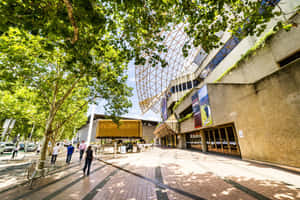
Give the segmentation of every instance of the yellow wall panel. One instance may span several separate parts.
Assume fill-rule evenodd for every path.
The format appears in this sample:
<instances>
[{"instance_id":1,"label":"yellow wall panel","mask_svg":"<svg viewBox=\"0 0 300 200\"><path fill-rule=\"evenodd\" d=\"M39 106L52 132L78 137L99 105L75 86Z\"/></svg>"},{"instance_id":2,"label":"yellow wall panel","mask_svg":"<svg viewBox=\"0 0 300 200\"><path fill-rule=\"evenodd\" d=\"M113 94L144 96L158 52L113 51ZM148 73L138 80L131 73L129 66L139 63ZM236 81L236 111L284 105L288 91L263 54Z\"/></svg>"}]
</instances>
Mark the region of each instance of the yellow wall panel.
<instances>
[{"instance_id":1,"label":"yellow wall panel","mask_svg":"<svg viewBox=\"0 0 300 200\"><path fill-rule=\"evenodd\" d=\"M120 120L120 124L119 128L112 120L99 120L97 123L97 130L96 137L99 138L128 138L132 137L133 138L137 138L142 137L142 124L141 120Z\"/></svg>"}]
</instances>

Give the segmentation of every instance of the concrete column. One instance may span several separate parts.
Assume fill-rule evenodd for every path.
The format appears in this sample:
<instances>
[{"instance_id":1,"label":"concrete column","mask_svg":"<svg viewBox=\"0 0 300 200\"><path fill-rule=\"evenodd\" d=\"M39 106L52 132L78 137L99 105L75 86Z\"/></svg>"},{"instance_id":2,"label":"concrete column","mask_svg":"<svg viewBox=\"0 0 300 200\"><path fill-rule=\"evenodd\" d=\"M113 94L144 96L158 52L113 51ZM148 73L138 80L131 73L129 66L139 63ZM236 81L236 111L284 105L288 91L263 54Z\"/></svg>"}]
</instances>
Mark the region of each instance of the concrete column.
<instances>
[{"instance_id":1,"label":"concrete column","mask_svg":"<svg viewBox=\"0 0 300 200\"><path fill-rule=\"evenodd\" d=\"M175 134L174 137L175 148L177 148L177 136Z\"/></svg>"},{"instance_id":2,"label":"concrete column","mask_svg":"<svg viewBox=\"0 0 300 200\"><path fill-rule=\"evenodd\" d=\"M178 140L179 146L178 144L179 148L184 149L186 149L186 138L184 134L182 134L178 136L178 138L179 142Z\"/></svg>"},{"instance_id":3,"label":"concrete column","mask_svg":"<svg viewBox=\"0 0 300 200\"><path fill-rule=\"evenodd\" d=\"M205 135L203 130L200 130L201 139L202 143L202 150L203 152L207 152L207 147Z\"/></svg>"}]
</instances>

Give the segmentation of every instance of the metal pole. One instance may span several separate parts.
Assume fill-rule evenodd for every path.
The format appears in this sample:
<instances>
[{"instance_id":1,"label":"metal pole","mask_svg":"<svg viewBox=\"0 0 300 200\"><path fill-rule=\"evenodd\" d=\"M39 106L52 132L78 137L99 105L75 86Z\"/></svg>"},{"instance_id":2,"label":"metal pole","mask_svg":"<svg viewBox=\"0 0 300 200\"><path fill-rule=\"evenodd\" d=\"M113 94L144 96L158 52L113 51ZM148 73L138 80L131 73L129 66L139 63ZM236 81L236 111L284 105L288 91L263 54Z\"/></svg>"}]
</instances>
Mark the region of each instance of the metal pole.
<instances>
[{"instance_id":1,"label":"metal pole","mask_svg":"<svg viewBox=\"0 0 300 200\"><path fill-rule=\"evenodd\" d=\"M6 134L9 128L10 124L12 121L12 119L6 119L3 125L3 127L4 129L2 133L2 137L1 141L4 141Z\"/></svg>"},{"instance_id":2,"label":"metal pole","mask_svg":"<svg viewBox=\"0 0 300 200\"><path fill-rule=\"evenodd\" d=\"M10 124L8 128L9 128L9 131L7 135L6 142L9 140L9 137L12 131L12 130L14 127L16 121L17 120L13 119Z\"/></svg>"},{"instance_id":3,"label":"metal pole","mask_svg":"<svg viewBox=\"0 0 300 200\"><path fill-rule=\"evenodd\" d=\"M90 145L92 130L93 122L95 109L95 105L92 105L92 109L90 119L90 123L88 133L87 142L86 140L86 145L89 146Z\"/></svg>"},{"instance_id":4,"label":"metal pole","mask_svg":"<svg viewBox=\"0 0 300 200\"><path fill-rule=\"evenodd\" d=\"M30 134L29 140L31 141L32 136L35 128L35 124L34 123Z\"/></svg>"},{"instance_id":5,"label":"metal pole","mask_svg":"<svg viewBox=\"0 0 300 200\"><path fill-rule=\"evenodd\" d=\"M73 146L74 142L74 137L77 137L75 136L74 136L76 131L76 128L74 128L73 133L72 141L71 142Z\"/></svg>"}]
</instances>

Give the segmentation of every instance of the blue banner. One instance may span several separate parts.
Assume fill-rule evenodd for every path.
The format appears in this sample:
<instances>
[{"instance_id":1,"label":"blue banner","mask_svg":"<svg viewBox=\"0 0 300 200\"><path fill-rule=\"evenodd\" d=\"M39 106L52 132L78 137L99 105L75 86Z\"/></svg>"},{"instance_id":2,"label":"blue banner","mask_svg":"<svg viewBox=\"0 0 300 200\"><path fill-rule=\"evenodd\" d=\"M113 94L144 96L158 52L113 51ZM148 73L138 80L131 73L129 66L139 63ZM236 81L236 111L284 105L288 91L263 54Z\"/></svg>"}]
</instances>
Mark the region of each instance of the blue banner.
<instances>
[{"instance_id":1,"label":"blue banner","mask_svg":"<svg viewBox=\"0 0 300 200\"><path fill-rule=\"evenodd\" d=\"M203 126L207 126L212 125L212 121L211 110L210 108L208 95L207 91L207 87L206 85L199 89L198 91L198 95L200 107L200 111L201 115L202 123Z\"/></svg>"},{"instance_id":2,"label":"blue banner","mask_svg":"<svg viewBox=\"0 0 300 200\"><path fill-rule=\"evenodd\" d=\"M163 97L161 101L161 110L163 122L164 121L168 119L167 108L167 98L165 97Z\"/></svg>"},{"instance_id":3,"label":"blue banner","mask_svg":"<svg viewBox=\"0 0 300 200\"><path fill-rule=\"evenodd\" d=\"M196 92L192 97L192 105L194 120L194 127L196 128L200 128L202 125L201 114L200 110L200 106L198 97L198 93Z\"/></svg>"}]
</instances>

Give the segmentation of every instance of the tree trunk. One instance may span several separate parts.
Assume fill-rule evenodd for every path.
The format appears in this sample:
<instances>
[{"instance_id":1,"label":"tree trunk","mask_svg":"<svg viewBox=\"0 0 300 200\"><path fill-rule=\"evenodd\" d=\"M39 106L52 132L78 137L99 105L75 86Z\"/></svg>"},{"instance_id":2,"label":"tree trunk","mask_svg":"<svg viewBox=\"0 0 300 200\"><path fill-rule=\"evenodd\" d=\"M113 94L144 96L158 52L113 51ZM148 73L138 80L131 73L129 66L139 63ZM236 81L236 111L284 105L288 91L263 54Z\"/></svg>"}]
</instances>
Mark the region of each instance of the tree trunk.
<instances>
[{"instance_id":1,"label":"tree trunk","mask_svg":"<svg viewBox=\"0 0 300 200\"><path fill-rule=\"evenodd\" d=\"M44 164L46 160L47 152L47 148L49 140L49 133L46 133L43 140L42 148L40 150L40 157L39 162L38 169L42 169L44 168Z\"/></svg>"},{"instance_id":2,"label":"tree trunk","mask_svg":"<svg viewBox=\"0 0 300 200\"><path fill-rule=\"evenodd\" d=\"M53 131L51 130L54 117L54 109L51 109L50 112L48 119L46 123L45 133L43 142L42 147L40 150L40 157L39 162L38 169L42 169L44 168L44 164L46 160L47 150L49 140Z\"/></svg>"},{"instance_id":3,"label":"tree trunk","mask_svg":"<svg viewBox=\"0 0 300 200\"><path fill-rule=\"evenodd\" d=\"M49 154L51 157L53 150L53 149L56 145L56 141L57 133L56 134L55 132L54 137L50 137L51 145L50 149L49 150Z\"/></svg>"}]
</instances>

